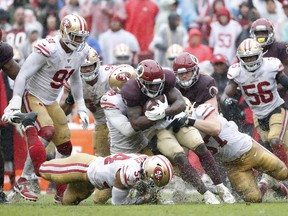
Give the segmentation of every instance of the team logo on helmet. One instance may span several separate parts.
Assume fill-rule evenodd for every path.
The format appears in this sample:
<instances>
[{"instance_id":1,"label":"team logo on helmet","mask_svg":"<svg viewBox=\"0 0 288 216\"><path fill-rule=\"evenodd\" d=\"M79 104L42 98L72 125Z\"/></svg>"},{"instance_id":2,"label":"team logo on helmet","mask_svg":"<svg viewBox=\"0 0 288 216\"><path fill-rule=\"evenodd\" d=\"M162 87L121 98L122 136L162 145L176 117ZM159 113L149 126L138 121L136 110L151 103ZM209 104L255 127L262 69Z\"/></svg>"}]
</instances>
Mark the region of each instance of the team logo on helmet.
<instances>
[{"instance_id":1,"label":"team logo on helmet","mask_svg":"<svg viewBox=\"0 0 288 216\"><path fill-rule=\"evenodd\" d=\"M63 22L63 24L67 29L71 28L72 25L69 19L65 19Z\"/></svg>"},{"instance_id":2,"label":"team logo on helmet","mask_svg":"<svg viewBox=\"0 0 288 216\"><path fill-rule=\"evenodd\" d=\"M211 88L210 86L209 93L211 97L213 97L217 95L218 94L218 90L217 87L213 86Z\"/></svg>"},{"instance_id":3,"label":"team logo on helmet","mask_svg":"<svg viewBox=\"0 0 288 216\"><path fill-rule=\"evenodd\" d=\"M161 181L163 177L163 173L162 169L158 166L154 169L154 177L157 181Z\"/></svg>"},{"instance_id":4,"label":"team logo on helmet","mask_svg":"<svg viewBox=\"0 0 288 216\"><path fill-rule=\"evenodd\" d=\"M116 79L119 81L127 81L131 78L131 74L127 72L124 72L119 74L116 76Z\"/></svg>"}]
</instances>

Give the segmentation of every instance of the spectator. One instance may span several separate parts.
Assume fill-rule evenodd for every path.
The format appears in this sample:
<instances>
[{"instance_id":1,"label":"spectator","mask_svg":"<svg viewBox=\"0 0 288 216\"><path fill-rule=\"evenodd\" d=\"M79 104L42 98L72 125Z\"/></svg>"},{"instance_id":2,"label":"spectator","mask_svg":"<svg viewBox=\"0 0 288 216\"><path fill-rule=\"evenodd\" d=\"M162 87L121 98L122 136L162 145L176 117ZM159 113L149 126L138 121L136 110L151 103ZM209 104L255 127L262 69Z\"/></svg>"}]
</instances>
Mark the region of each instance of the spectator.
<instances>
[{"instance_id":1,"label":"spectator","mask_svg":"<svg viewBox=\"0 0 288 216\"><path fill-rule=\"evenodd\" d=\"M43 33L42 38L52 37L58 34L58 28L60 24L60 20L57 14L49 12L44 20L43 29Z\"/></svg>"},{"instance_id":2,"label":"spectator","mask_svg":"<svg viewBox=\"0 0 288 216\"><path fill-rule=\"evenodd\" d=\"M103 64L112 64L113 62L113 51L116 45L120 44L118 43L123 43L127 44L133 53L133 55L137 55L139 52L139 45L137 40L135 36L129 32L123 29L124 20L120 17L116 15L111 18L110 25L110 29L100 35L99 40L99 44L102 51Z\"/></svg>"},{"instance_id":3,"label":"spectator","mask_svg":"<svg viewBox=\"0 0 288 216\"><path fill-rule=\"evenodd\" d=\"M147 1L139 0L127 0L125 4L126 14L127 12L127 17L125 29L135 35L139 43L140 47L139 61L145 58L152 58L151 52L149 49L149 45L153 39L154 33L154 29L156 18L159 11L159 6L151 0L145 0Z\"/></svg>"},{"instance_id":4,"label":"spectator","mask_svg":"<svg viewBox=\"0 0 288 216\"><path fill-rule=\"evenodd\" d=\"M6 40L9 45L13 47L14 46L18 47L24 42L26 38L25 27L25 12L23 7L20 7L15 10L14 17L15 22L14 22L11 30L7 32Z\"/></svg>"},{"instance_id":5,"label":"spectator","mask_svg":"<svg viewBox=\"0 0 288 216\"><path fill-rule=\"evenodd\" d=\"M39 36L41 35L37 27L30 26L26 31L27 37L25 41L22 45L20 45L19 49L21 53L22 58L24 58L24 60L32 53L33 49L34 42L35 42L42 37Z\"/></svg>"},{"instance_id":6,"label":"spectator","mask_svg":"<svg viewBox=\"0 0 288 216\"><path fill-rule=\"evenodd\" d=\"M240 34L242 30L242 28L240 24L236 21L231 19L230 11L226 8L221 8L217 13L217 21L212 22L211 25L211 33L209 39L209 45L213 50L213 54L222 54L226 56L230 64L234 61L236 52L236 45L235 45L237 38Z\"/></svg>"},{"instance_id":7,"label":"spectator","mask_svg":"<svg viewBox=\"0 0 288 216\"><path fill-rule=\"evenodd\" d=\"M99 34L103 33L109 29L110 22L110 18L116 15L122 18L122 19L126 19L125 5L124 0L108 0L110 1L104 0L92 0L91 11L92 17L92 21L91 36L93 36L99 39Z\"/></svg>"},{"instance_id":8,"label":"spectator","mask_svg":"<svg viewBox=\"0 0 288 216\"><path fill-rule=\"evenodd\" d=\"M1 29L6 32L10 30L11 30L12 27L9 22L9 13L5 10L1 8L0 9L0 29Z\"/></svg>"},{"instance_id":9,"label":"spectator","mask_svg":"<svg viewBox=\"0 0 288 216\"><path fill-rule=\"evenodd\" d=\"M283 1L282 5L285 15L286 16L275 25L275 38L279 41L288 42L288 1L286 0L284 1Z\"/></svg>"},{"instance_id":10,"label":"spectator","mask_svg":"<svg viewBox=\"0 0 288 216\"><path fill-rule=\"evenodd\" d=\"M155 31L157 31L161 25L162 24L166 23L167 24L168 17L170 13L176 12L178 4L178 1L176 0L159 0L158 4L159 8L159 14L157 15L155 27Z\"/></svg>"},{"instance_id":11,"label":"spectator","mask_svg":"<svg viewBox=\"0 0 288 216\"><path fill-rule=\"evenodd\" d=\"M202 43L202 34L199 29L193 28L189 30L189 34L188 45L184 50L184 52L188 52L188 53L192 54L198 59L199 63L204 61L206 60L210 60L210 59L212 56L212 49L208 46Z\"/></svg>"},{"instance_id":12,"label":"spectator","mask_svg":"<svg viewBox=\"0 0 288 216\"><path fill-rule=\"evenodd\" d=\"M180 15L178 15L175 11L168 16L168 23L163 23L155 33L154 39L150 45L150 49L154 51L154 58L161 66L168 67L170 63L166 61L165 54L167 50L167 48L173 44L178 44L182 46L186 46L187 40L187 34L186 30L181 24L181 20Z\"/></svg>"}]
</instances>

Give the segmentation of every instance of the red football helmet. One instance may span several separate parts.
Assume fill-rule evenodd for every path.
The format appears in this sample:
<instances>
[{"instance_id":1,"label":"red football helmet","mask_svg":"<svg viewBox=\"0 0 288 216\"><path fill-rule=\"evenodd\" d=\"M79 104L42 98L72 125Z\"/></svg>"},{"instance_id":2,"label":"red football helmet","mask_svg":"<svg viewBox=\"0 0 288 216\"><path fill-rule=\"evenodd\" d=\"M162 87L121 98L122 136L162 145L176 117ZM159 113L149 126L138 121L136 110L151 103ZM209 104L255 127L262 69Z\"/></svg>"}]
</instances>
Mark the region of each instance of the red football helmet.
<instances>
[{"instance_id":1,"label":"red football helmet","mask_svg":"<svg viewBox=\"0 0 288 216\"><path fill-rule=\"evenodd\" d=\"M176 76L176 80L177 84L183 88L188 88L195 84L198 80L199 78L199 74L198 59L193 55L189 53L185 52L175 58L173 62L173 70ZM187 72L192 72L192 76L189 78L185 80L181 80L179 77L179 74L185 73L189 73Z\"/></svg>"},{"instance_id":2,"label":"red football helmet","mask_svg":"<svg viewBox=\"0 0 288 216\"><path fill-rule=\"evenodd\" d=\"M274 39L274 29L273 25L268 19L264 18L260 18L258 19L252 23L250 30L250 37L254 39L261 44L262 47L270 44L273 43ZM259 31L267 31L267 35L266 36L258 35L258 36L254 33Z\"/></svg>"},{"instance_id":3,"label":"red football helmet","mask_svg":"<svg viewBox=\"0 0 288 216\"><path fill-rule=\"evenodd\" d=\"M136 72L137 70L137 80L138 80L141 87L141 91L146 95L151 98L153 98L159 95L162 91L164 87L165 77L165 75L162 68L156 61L149 59L140 62L137 67Z\"/></svg>"}]
</instances>

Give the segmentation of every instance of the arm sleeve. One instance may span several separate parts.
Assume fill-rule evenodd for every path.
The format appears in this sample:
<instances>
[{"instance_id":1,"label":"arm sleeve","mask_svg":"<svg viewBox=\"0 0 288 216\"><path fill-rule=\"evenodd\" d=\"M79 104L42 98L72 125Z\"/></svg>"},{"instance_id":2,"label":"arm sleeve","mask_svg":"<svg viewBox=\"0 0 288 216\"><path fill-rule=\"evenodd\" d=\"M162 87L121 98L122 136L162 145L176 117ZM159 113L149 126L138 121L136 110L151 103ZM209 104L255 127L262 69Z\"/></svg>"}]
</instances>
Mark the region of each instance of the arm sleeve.
<instances>
[{"instance_id":1,"label":"arm sleeve","mask_svg":"<svg viewBox=\"0 0 288 216\"><path fill-rule=\"evenodd\" d=\"M71 76L70 80L71 92L74 99L76 103L76 104L80 102L82 99L84 103L82 87L82 81L80 77L80 73L79 68L77 72L76 70Z\"/></svg>"},{"instance_id":2,"label":"arm sleeve","mask_svg":"<svg viewBox=\"0 0 288 216\"><path fill-rule=\"evenodd\" d=\"M40 54L36 52L32 52L25 61L20 70L19 73L16 78L14 86L13 95L19 95L21 98L23 94L25 89L26 81L27 80L40 70L46 62L46 57L41 54Z\"/></svg>"},{"instance_id":3,"label":"arm sleeve","mask_svg":"<svg viewBox=\"0 0 288 216\"><path fill-rule=\"evenodd\" d=\"M284 75L283 71L282 73L281 71L282 75L280 75L280 74L276 77L278 82L284 87L287 89L288 89L288 76Z\"/></svg>"},{"instance_id":4,"label":"arm sleeve","mask_svg":"<svg viewBox=\"0 0 288 216\"><path fill-rule=\"evenodd\" d=\"M123 115L121 111L117 109L104 109L105 115L107 119L116 129L120 131L120 133L127 137L132 135L135 133L136 133L128 119L125 115Z\"/></svg>"},{"instance_id":5,"label":"arm sleeve","mask_svg":"<svg viewBox=\"0 0 288 216\"><path fill-rule=\"evenodd\" d=\"M112 205L127 205L136 204L140 204L145 202L145 198L141 196L136 197L132 198L128 198L129 190L124 190L114 187L112 189Z\"/></svg>"}]
</instances>

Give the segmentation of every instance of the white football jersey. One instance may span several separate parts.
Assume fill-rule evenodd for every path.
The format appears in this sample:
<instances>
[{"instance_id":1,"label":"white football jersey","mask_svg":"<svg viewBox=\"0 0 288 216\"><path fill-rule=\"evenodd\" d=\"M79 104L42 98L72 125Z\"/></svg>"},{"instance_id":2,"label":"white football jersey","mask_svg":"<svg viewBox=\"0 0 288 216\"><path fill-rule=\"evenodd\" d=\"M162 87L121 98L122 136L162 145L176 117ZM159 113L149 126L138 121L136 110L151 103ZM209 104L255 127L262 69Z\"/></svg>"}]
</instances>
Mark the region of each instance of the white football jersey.
<instances>
[{"instance_id":1,"label":"white football jersey","mask_svg":"<svg viewBox=\"0 0 288 216\"><path fill-rule=\"evenodd\" d=\"M106 120L104 112L100 105L100 101L102 96L110 89L108 81L109 76L113 68L113 65L102 65L99 70L97 82L92 86L88 84L82 78L83 90L83 95L85 102L87 108L91 111L93 115L95 120L94 123L97 124L101 124L106 123Z\"/></svg>"},{"instance_id":2,"label":"white football jersey","mask_svg":"<svg viewBox=\"0 0 288 216\"><path fill-rule=\"evenodd\" d=\"M240 88L246 102L249 106L257 118L262 119L269 115L273 110L285 102L279 95L277 89L277 85L276 76L279 72L283 70L283 66L279 59L270 57L266 57L268 58L263 58L263 62L260 68L259 68L254 72L249 72L238 63L234 64L229 68L227 76L229 80L230 79L236 82Z\"/></svg>"},{"instance_id":3,"label":"white football jersey","mask_svg":"<svg viewBox=\"0 0 288 216\"><path fill-rule=\"evenodd\" d=\"M136 153L140 152L143 148L147 146L148 142L147 138L144 135L142 131L135 132L130 123L127 117L127 107L123 101L121 95L112 90L110 90L102 97L101 102L101 106L104 110L106 117L109 130L110 140L110 150L111 154L120 153Z\"/></svg>"},{"instance_id":4,"label":"white football jersey","mask_svg":"<svg viewBox=\"0 0 288 216\"><path fill-rule=\"evenodd\" d=\"M111 156L105 157L97 157L89 166L87 172L88 178L92 185L99 189L112 188L116 179L116 174L119 169L120 171L120 176L121 182L125 187L130 188L134 186L140 179L141 166L143 162L148 156L141 154L112 154Z\"/></svg>"},{"instance_id":5,"label":"white football jersey","mask_svg":"<svg viewBox=\"0 0 288 216\"><path fill-rule=\"evenodd\" d=\"M88 52L89 47L86 45L82 51L80 52L75 51L70 53L66 53L60 44L58 36L47 39L43 39L38 41L35 46L35 52L41 53L42 55L46 57L46 64L36 73L30 78L26 84L26 89L33 95L38 98L46 105L50 105L56 101L58 96L60 93L65 82L69 79L71 75L77 73L80 81L80 73L79 69L82 63L86 57ZM34 63L37 64L37 62Z\"/></svg>"},{"instance_id":6,"label":"white football jersey","mask_svg":"<svg viewBox=\"0 0 288 216\"><path fill-rule=\"evenodd\" d=\"M247 152L251 149L252 145L252 138L246 134L239 132L237 125L232 121L227 121L225 118L218 114L218 117L221 124L221 130L218 136L213 136L207 135L201 132L204 141L208 149L209 149L216 154L220 156L221 160L224 162L232 161L238 158L243 154ZM201 104L195 110L192 115L195 119L204 119L212 112L216 109L210 104Z\"/></svg>"}]
</instances>

